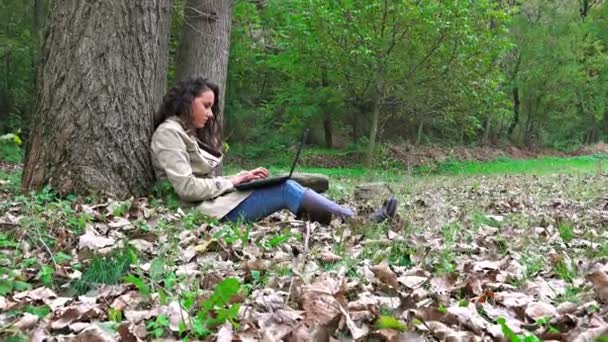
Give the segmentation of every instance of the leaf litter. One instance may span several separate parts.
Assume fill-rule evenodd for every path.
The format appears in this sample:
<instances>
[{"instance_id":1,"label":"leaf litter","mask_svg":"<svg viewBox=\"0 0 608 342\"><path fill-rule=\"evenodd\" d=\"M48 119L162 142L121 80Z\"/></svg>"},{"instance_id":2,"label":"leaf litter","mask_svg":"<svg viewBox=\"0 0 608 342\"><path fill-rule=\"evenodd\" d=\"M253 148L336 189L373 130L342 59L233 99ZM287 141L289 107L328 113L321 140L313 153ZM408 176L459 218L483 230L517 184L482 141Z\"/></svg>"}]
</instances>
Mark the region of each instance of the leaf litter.
<instances>
[{"instance_id":1,"label":"leaf litter","mask_svg":"<svg viewBox=\"0 0 608 342\"><path fill-rule=\"evenodd\" d=\"M0 337L25 336L32 340L81 340L110 341L179 340L186 336L195 340L240 341L414 341L437 340L464 341L523 340L590 341L608 334L608 216L607 177L603 175L557 175L549 176L508 176L441 179L414 185L398 194L401 201L397 219L389 224L372 224L363 219L335 220L328 226L298 220L283 211L253 225L216 223L181 210L170 210L145 198L93 204L69 202L70 214L57 219L56 207L32 204L23 199L14 201L0 217L0 268ZM349 196L342 200L362 212L369 211L371 204L357 203Z\"/></svg>"}]
</instances>

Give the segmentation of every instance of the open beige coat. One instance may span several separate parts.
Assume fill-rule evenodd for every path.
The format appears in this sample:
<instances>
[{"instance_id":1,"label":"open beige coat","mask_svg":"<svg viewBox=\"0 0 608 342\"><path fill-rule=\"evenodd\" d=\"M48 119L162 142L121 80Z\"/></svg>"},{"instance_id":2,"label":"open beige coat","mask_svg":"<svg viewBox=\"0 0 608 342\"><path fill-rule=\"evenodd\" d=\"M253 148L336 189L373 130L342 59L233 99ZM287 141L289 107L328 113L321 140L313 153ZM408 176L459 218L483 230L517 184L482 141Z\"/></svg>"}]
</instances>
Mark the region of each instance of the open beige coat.
<instances>
[{"instance_id":1,"label":"open beige coat","mask_svg":"<svg viewBox=\"0 0 608 342\"><path fill-rule=\"evenodd\" d=\"M221 161L223 156L216 157L201 148L196 138L188 134L180 122L179 117L170 117L158 127L153 135L151 145L151 157L157 181L169 180L177 194L187 207L195 206L203 213L212 217L221 218L228 213L251 194L251 191L236 191L232 184L227 177L220 177L210 178L211 173Z\"/></svg>"}]
</instances>

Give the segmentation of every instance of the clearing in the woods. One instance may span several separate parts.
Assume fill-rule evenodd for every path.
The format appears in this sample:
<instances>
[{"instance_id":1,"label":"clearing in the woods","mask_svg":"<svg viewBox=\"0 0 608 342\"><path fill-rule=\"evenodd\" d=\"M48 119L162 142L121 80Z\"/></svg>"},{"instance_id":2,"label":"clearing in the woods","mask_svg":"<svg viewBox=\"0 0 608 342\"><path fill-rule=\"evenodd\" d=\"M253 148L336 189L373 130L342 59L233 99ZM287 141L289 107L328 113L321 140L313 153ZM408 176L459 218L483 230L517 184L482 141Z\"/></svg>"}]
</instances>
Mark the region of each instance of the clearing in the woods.
<instances>
[{"instance_id":1,"label":"clearing in the woods","mask_svg":"<svg viewBox=\"0 0 608 342\"><path fill-rule=\"evenodd\" d=\"M29 196L17 195L20 167L3 163L0 179L0 336L1 340L23 340L74 336L129 341L162 338L166 340L193 339L291 341L366 340L390 341L443 340L494 340L502 338L511 341L560 340L592 341L608 333L606 320L608 295L608 163L604 155L528 160L504 159L489 163L452 161L433 168L410 170L319 169L303 168L298 171L330 174L330 196L356 209L363 216L379 203L357 201L352 194L356 185L367 181L386 181L400 201L397 219L389 224L376 225L359 218L345 222L336 219L328 226L294 220L293 216L282 211L255 225L221 224L191 212L173 208L174 202L161 196L120 201L72 197L57 199L50 190Z\"/></svg>"}]
</instances>

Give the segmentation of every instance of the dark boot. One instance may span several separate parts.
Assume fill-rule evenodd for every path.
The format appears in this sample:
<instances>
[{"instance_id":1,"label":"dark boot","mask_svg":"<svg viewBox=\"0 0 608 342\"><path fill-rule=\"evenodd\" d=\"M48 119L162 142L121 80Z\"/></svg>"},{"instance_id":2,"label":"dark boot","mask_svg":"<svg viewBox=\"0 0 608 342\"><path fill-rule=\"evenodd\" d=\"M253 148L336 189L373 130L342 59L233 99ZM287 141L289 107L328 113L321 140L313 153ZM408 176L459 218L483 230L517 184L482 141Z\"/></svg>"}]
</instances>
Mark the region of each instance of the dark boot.
<instances>
[{"instance_id":1,"label":"dark boot","mask_svg":"<svg viewBox=\"0 0 608 342\"><path fill-rule=\"evenodd\" d=\"M385 202L384 205L369 216L369 219L374 222L379 223L383 222L389 219L393 219L395 215L398 204L398 200L393 196Z\"/></svg>"},{"instance_id":2,"label":"dark boot","mask_svg":"<svg viewBox=\"0 0 608 342\"><path fill-rule=\"evenodd\" d=\"M329 224L331 220L332 215L343 217L353 217L353 212L348 209L343 207L319 194L312 190L309 189L305 191L297 215L298 218L300 218L318 222L322 224Z\"/></svg>"}]
</instances>

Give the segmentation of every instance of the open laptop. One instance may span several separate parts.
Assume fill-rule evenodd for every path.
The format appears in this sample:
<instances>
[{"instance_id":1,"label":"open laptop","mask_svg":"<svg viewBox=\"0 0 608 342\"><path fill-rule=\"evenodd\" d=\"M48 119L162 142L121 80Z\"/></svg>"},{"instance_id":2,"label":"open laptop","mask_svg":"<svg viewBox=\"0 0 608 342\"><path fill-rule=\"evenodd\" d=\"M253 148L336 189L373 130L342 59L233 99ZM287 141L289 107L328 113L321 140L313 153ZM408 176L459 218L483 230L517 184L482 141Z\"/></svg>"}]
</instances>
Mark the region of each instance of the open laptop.
<instances>
[{"instance_id":1,"label":"open laptop","mask_svg":"<svg viewBox=\"0 0 608 342\"><path fill-rule=\"evenodd\" d=\"M245 183L241 183L234 186L237 190L251 190L280 184L290 179L294 171L304 144L308 130L306 130L303 135L300 143L298 147L296 155L291 168L290 173L286 176L275 176L257 180L253 180Z\"/></svg>"}]
</instances>

